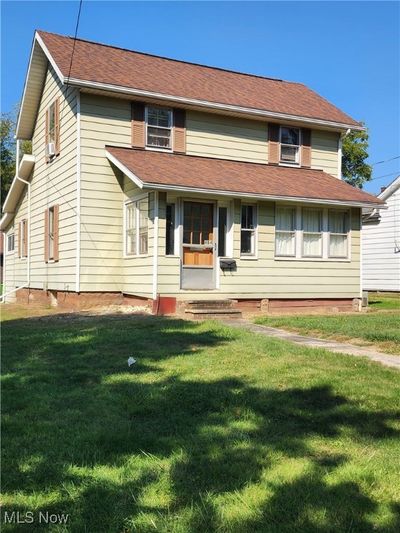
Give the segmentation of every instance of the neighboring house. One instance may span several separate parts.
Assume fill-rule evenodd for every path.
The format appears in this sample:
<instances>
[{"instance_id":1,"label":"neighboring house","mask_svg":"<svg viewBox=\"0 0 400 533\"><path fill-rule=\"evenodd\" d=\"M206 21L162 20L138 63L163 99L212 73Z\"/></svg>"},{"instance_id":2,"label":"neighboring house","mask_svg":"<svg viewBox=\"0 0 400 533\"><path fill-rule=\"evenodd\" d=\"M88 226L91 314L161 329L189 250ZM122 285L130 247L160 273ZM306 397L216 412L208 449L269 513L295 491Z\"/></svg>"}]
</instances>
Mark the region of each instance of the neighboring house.
<instances>
[{"instance_id":1,"label":"neighboring house","mask_svg":"<svg viewBox=\"0 0 400 533\"><path fill-rule=\"evenodd\" d=\"M302 84L260 77L153 56L77 39L72 60L73 38L37 31L34 40L16 133L17 139L32 139L32 156L23 156L5 204L1 227L7 237L5 280L8 301L16 297L23 299L73 305L127 301L156 303L157 311L184 307L186 301L231 299L241 305L267 310L316 306L349 309L360 299L360 238L361 208L381 208L385 202L341 181L341 138L349 129L361 130L360 124Z\"/></svg>"},{"instance_id":2,"label":"neighboring house","mask_svg":"<svg viewBox=\"0 0 400 533\"><path fill-rule=\"evenodd\" d=\"M380 211L368 209L363 211L362 263L362 290L377 291L400 291L400 175L387 187L382 190L378 197L387 203L387 210Z\"/></svg>"}]
</instances>

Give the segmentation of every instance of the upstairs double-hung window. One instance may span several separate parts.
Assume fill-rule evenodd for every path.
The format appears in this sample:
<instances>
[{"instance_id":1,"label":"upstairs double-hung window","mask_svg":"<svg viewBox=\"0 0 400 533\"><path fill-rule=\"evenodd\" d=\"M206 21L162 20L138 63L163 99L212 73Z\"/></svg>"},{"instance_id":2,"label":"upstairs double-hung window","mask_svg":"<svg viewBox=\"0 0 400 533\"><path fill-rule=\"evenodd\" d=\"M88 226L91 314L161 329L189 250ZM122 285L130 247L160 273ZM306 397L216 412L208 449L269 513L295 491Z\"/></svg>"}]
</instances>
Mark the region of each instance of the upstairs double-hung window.
<instances>
[{"instance_id":1,"label":"upstairs double-hung window","mask_svg":"<svg viewBox=\"0 0 400 533\"><path fill-rule=\"evenodd\" d=\"M296 128L282 127L280 129L280 162L287 164L298 165L300 162L300 129Z\"/></svg>"},{"instance_id":2,"label":"upstairs double-hung window","mask_svg":"<svg viewBox=\"0 0 400 533\"><path fill-rule=\"evenodd\" d=\"M172 149L172 110L166 108L152 107L146 107L146 123L147 127L146 140L146 145L150 147L169 150Z\"/></svg>"}]
</instances>

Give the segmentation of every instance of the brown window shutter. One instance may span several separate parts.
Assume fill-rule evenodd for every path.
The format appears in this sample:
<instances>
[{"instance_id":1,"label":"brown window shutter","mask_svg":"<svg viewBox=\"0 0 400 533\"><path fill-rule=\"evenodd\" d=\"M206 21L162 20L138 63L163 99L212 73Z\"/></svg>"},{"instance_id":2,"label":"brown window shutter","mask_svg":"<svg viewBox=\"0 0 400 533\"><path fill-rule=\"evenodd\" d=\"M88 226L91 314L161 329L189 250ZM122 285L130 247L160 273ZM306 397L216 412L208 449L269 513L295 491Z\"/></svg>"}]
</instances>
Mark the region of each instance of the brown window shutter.
<instances>
[{"instance_id":1,"label":"brown window shutter","mask_svg":"<svg viewBox=\"0 0 400 533\"><path fill-rule=\"evenodd\" d=\"M56 155L59 155L60 151L60 100L58 97L55 101L54 111L55 115L55 147Z\"/></svg>"},{"instance_id":2,"label":"brown window shutter","mask_svg":"<svg viewBox=\"0 0 400 533\"><path fill-rule=\"evenodd\" d=\"M23 238L24 242L23 251L23 257L27 257L28 255L28 224L27 220L24 220L23 227Z\"/></svg>"},{"instance_id":3,"label":"brown window shutter","mask_svg":"<svg viewBox=\"0 0 400 533\"><path fill-rule=\"evenodd\" d=\"M45 151L49 141L49 109L46 109L45 116ZM45 157L45 161L48 162L49 160L49 159L46 155Z\"/></svg>"},{"instance_id":4,"label":"brown window shutter","mask_svg":"<svg viewBox=\"0 0 400 533\"><path fill-rule=\"evenodd\" d=\"M132 119L132 146L139 148L145 148L145 116L144 118L145 111L145 107L143 103L139 102L132 102L132 111L131 115Z\"/></svg>"},{"instance_id":5,"label":"brown window shutter","mask_svg":"<svg viewBox=\"0 0 400 533\"><path fill-rule=\"evenodd\" d=\"M47 263L49 260L49 209L46 209L44 213L44 261Z\"/></svg>"},{"instance_id":6,"label":"brown window shutter","mask_svg":"<svg viewBox=\"0 0 400 533\"><path fill-rule=\"evenodd\" d=\"M21 242L21 238L22 234L21 227L22 222L20 221L18 225L18 256L20 259L22 251Z\"/></svg>"},{"instance_id":7,"label":"brown window shutter","mask_svg":"<svg viewBox=\"0 0 400 533\"><path fill-rule=\"evenodd\" d=\"M186 111L183 109L174 109L173 114L174 130L173 137L173 141L174 145L172 150L177 153L186 153Z\"/></svg>"},{"instance_id":8,"label":"brown window shutter","mask_svg":"<svg viewBox=\"0 0 400 533\"><path fill-rule=\"evenodd\" d=\"M302 135L301 156L301 166L303 167L310 168L311 166L311 130L303 127L302 131Z\"/></svg>"},{"instance_id":9,"label":"brown window shutter","mask_svg":"<svg viewBox=\"0 0 400 533\"><path fill-rule=\"evenodd\" d=\"M276 165L279 164L279 160L280 154L279 146L280 142L279 137L279 132L280 128L278 124L270 123L268 125L268 163Z\"/></svg>"},{"instance_id":10,"label":"brown window shutter","mask_svg":"<svg viewBox=\"0 0 400 533\"><path fill-rule=\"evenodd\" d=\"M59 205L55 205L54 208L54 243L53 248L54 252L53 257L54 261L59 261Z\"/></svg>"}]
</instances>

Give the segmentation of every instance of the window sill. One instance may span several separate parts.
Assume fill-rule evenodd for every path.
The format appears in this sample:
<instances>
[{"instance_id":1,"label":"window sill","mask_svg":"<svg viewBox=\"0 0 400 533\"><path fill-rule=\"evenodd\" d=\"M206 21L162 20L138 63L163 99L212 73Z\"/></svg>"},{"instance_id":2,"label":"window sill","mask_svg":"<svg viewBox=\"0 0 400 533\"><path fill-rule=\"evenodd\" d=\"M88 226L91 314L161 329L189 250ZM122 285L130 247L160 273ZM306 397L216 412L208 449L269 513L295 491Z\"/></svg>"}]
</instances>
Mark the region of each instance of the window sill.
<instances>
[{"instance_id":1,"label":"window sill","mask_svg":"<svg viewBox=\"0 0 400 533\"><path fill-rule=\"evenodd\" d=\"M328 257L330 258L312 257L298 257L300 258L294 257L278 256L274 256L274 260L277 261L289 261L312 262L339 262L350 263L352 259L348 258L334 258Z\"/></svg>"},{"instance_id":2,"label":"window sill","mask_svg":"<svg viewBox=\"0 0 400 533\"><path fill-rule=\"evenodd\" d=\"M253 261L254 261L258 260L258 256L252 255L240 255L240 260Z\"/></svg>"},{"instance_id":3,"label":"window sill","mask_svg":"<svg viewBox=\"0 0 400 533\"><path fill-rule=\"evenodd\" d=\"M145 258L150 256L151 255L147 253L147 254L129 255L125 255L124 254L123 259L130 259Z\"/></svg>"},{"instance_id":4,"label":"window sill","mask_svg":"<svg viewBox=\"0 0 400 533\"><path fill-rule=\"evenodd\" d=\"M173 149L171 148L159 148L145 145L145 150L160 152L173 153Z\"/></svg>"},{"instance_id":5,"label":"window sill","mask_svg":"<svg viewBox=\"0 0 400 533\"><path fill-rule=\"evenodd\" d=\"M299 168L301 167L300 163L289 163L279 162L278 165L280 166L293 168Z\"/></svg>"}]
</instances>

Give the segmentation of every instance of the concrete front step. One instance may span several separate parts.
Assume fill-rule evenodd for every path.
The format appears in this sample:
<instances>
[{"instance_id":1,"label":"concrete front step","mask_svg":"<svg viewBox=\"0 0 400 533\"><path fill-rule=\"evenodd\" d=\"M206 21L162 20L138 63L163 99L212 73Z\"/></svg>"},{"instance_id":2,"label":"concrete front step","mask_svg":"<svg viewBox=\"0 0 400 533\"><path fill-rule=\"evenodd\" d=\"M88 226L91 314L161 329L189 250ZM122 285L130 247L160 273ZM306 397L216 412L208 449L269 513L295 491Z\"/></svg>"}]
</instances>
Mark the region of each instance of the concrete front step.
<instances>
[{"instance_id":1,"label":"concrete front step","mask_svg":"<svg viewBox=\"0 0 400 533\"><path fill-rule=\"evenodd\" d=\"M186 309L228 309L232 308L232 300L190 300L186 302Z\"/></svg>"},{"instance_id":2,"label":"concrete front step","mask_svg":"<svg viewBox=\"0 0 400 533\"><path fill-rule=\"evenodd\" d=\"M201 309L186 309L185 314L190 318L195 320L218 319L238 319L242 318L242 314L240 310L227 308L216 309L214 308L203 308Z\"/></svg>"}]
</instances>

